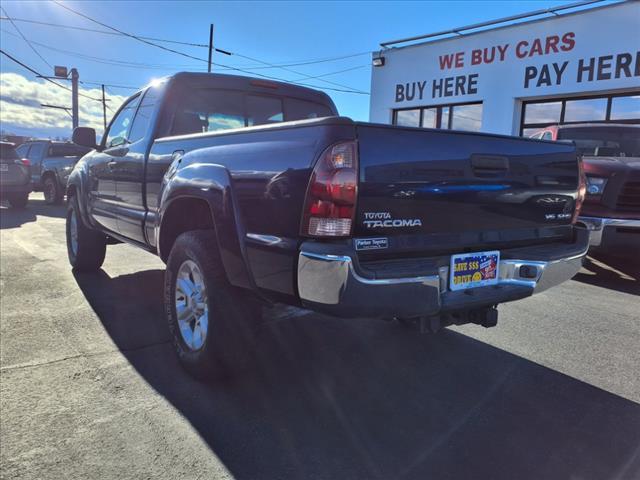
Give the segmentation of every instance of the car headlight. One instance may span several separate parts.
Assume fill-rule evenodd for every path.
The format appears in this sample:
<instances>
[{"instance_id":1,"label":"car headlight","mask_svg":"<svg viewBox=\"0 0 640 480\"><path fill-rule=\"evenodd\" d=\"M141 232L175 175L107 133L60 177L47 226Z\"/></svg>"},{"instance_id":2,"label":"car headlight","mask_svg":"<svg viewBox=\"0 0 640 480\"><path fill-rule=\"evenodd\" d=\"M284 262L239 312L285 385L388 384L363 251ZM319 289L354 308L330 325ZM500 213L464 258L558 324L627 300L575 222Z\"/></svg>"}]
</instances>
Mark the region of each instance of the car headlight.
<instances>
[{"instance_id":1,"label":"car headlight","mask_svg":"<svg viewBox=\"0 0 640 480\"><path fill-rule=\"evenodd\" d=\"M599 177L595 177L587 176L587 195L602 195L607 182L606 178Z\"/></svg>"}]
</instances>

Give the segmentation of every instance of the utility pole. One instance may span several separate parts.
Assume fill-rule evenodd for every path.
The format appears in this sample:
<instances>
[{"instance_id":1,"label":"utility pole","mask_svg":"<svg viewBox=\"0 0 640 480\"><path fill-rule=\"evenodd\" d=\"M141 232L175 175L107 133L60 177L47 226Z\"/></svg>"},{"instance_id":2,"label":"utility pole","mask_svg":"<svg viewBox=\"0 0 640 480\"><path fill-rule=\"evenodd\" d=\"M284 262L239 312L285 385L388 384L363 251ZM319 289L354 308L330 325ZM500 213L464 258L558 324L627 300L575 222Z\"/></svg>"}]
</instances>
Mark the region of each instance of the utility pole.
<instances>
[{"instance_id":1,"label":"utility pole","mask_svg":"<svg viewBox=\"0 0 640 480\"><path fill-rule=\"evenodd\" d=\"M105 89L105 85L103 84L101 85L102 89L102 95L103 115L103 119L104 131L106 132L107 125L106 108Z\"/></svg>"},{"instance_id":2,"label":"utility pole","mask_svg":"<svg viewBox=\"0 0 640 480\"><path fill-rule=\"evenodd\" d=\"M79 76L78 72L76 68L72 68L70 74L71 72L72 90L72 120L74 129L79 126L79 119L78 96L78 84Z\"/></svg>"},{"instance_id":3,"label":"utility pole","mask_svg":"<svg viewBox=\"0 0 640 480\"><path fill-rule=\"evenodd\" d=\"M212 67L212 56L214 48L213 45L213 37L214 25L210 24L209 40L208 61L208 72L211 73Z\"/></svg>"},{"instance_id":4,"label":"utility pole","mask_svg":"<svg viewBox=\"0 0 640 480\"><path fill-rule=\"evenodd\" d=\"M78 72L76 68L72 68L70 72L68 72L67 67L61 66L54 66L54 75L53 77L38 75L39 78L62 80L69 80L69 75L71 76L72 88L72 104L71 108L62 106L58 106L46 104L41 104L42 107L59 109L67 112L71 111L72 123L73 129L77 128L79 124L78 90L79 76Z\"/></svg>"}]
</instances>

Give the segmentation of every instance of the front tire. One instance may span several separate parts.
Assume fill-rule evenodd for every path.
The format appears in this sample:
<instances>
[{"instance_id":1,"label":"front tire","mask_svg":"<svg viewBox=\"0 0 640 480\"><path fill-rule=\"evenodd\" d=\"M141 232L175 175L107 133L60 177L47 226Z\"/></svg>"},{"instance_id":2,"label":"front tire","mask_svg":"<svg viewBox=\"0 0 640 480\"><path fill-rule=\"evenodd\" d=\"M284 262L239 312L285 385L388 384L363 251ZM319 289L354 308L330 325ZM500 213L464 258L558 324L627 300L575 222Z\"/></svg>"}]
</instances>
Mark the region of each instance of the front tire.
<instances>
[{"instance_id":1,"label":"front tire","mask_svg":"<svg viewBox=\"0 0 640 480\"><path fill-rule=\"evenodd\" d=\"M56 179L51 176L45 178L43 185L43 190L46 204L51 205L59 204L61 202L63 195L62 190L59 185Z\"/></svg>"},{"instance_id":2,"label":"front tire","mask_svg":"<svg viewBox=\"0 0 640 480\"><path fill-rule=\"evenodd\" d=\"M200 379L211 378L218 379L231 376L234 371L245 368L253 357L255 334L260 315L259 308L238 289L228 283L218 252L215 232L207 230L182 233L176 240L168 258L165 276L165 312L175 348L181 364L193 376Z\"/></svg>"},{"instance_id":3,"label":"front tire","mask_svg":"<svg viewBox=\"0 0 640 480\"><path fill-rule=\"evenodd\" d=\"M105 257L107 240L105 235L95 230L88 228L81 219L77 198L75 195L69 198L66 221L66 227L67 249L69 261L74 270L84 272L96 271L102 266Z\"/></svg>"},{"instance_id":4,"label":"front tire","mask_svg":"<svg viewBox=\"0 0 640 480\"><path fill-rule=\"evenodd\" d=\"M11 207L18 209L25 208L28 202L29 195L28 191L24 193L16 193L7 195L7 199Z\"/></svg>"}]
</instances>

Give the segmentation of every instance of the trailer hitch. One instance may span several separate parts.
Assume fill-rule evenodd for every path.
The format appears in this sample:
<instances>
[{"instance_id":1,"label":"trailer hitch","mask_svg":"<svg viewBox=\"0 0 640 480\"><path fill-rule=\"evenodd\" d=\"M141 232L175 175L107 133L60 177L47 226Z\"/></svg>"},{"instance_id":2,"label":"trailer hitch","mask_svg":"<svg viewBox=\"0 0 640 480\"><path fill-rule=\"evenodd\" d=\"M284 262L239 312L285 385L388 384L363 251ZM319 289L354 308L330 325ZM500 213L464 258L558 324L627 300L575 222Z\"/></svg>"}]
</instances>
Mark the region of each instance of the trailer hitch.
<instances>
[{"instance_id":1,"label":"trailer hitch","mask_svg":"<svg viewBox=\"0 0 640 480\"><path fill-rule=\"evenodd\" d=\"M474 309L443 313L436 315L424 316L414 319L406 319L398 318L397 320L406 325L416 325L419 329L419 333L436 333L441 329L447 326L453 325L476 324L488 328L496 326L498 319L498 311L496 306L492 306L487 308Z\"/></svg>"}]
</instances>

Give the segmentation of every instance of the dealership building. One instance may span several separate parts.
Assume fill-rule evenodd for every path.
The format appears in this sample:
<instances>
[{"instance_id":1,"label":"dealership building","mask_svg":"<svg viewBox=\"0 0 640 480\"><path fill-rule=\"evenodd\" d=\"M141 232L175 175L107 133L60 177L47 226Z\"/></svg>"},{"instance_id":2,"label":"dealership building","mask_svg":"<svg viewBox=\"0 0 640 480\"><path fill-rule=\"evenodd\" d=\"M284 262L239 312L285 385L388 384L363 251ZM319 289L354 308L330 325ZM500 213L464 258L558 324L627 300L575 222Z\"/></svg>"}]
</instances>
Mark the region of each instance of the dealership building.
<instances>
[{"instance_id":1,"label":"dealership building","mask_svg":"<svg viewBox=\"0 0 640 480\"><path fill-rule=\"evenodd\" d=\"M566 6L426 35L382 43L382 50L373 57L370 117L372 122L429 128L457 129L515 135L529 135L545 126L587 122L632 123L640 124L640 1L628 1L617 3L584 2Z\"/></svg>"}]
</instances>

